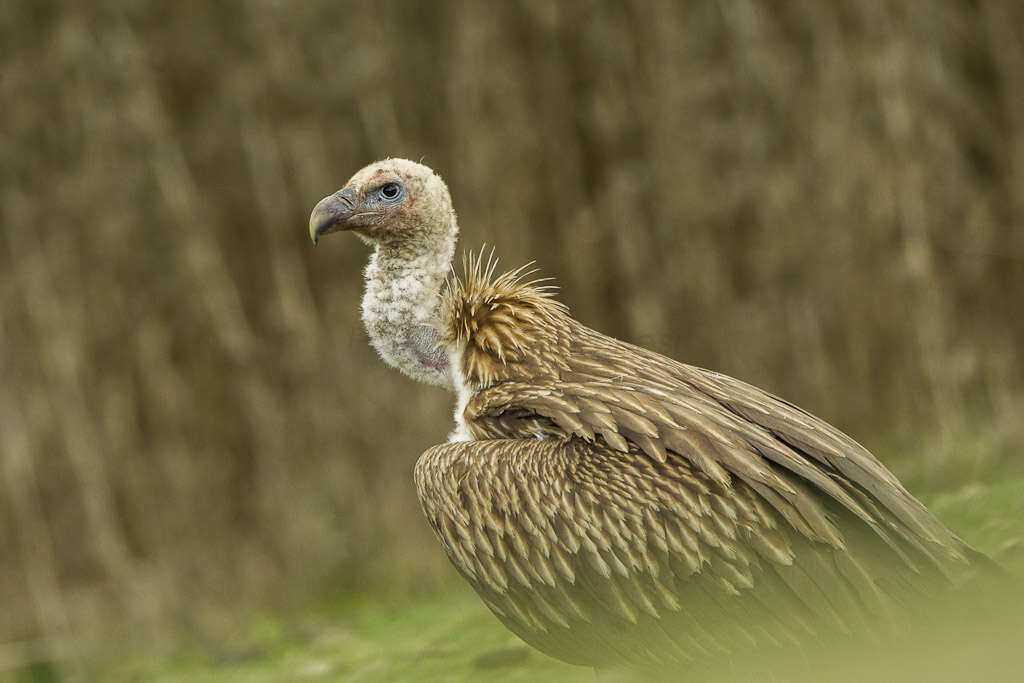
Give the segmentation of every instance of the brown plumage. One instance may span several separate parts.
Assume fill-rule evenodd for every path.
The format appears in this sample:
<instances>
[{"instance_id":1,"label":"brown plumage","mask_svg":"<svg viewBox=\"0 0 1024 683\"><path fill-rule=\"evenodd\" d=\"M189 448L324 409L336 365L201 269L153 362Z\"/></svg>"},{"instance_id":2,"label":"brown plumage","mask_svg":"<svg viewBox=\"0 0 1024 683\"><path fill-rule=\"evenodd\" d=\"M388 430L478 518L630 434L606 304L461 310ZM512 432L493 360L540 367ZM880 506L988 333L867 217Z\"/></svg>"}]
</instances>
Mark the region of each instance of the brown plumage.
<instances>
[{"instance_id":1,"label":"brown plumage","mask_svg":"<svg viewBox=\"0 0 1024 683\"><path fill-rule=\"evenodd\" d=\"M941 590L965 576L976 553L939 522L868 451L840 431L790 403L730 377L684 364L601 334L578 323L539 281L526 282L524 269L496 276L494 261L475 256L436 293L429 320L419 322L450 362L447 380L459 396L454 441L427 449L415 466L415 482L424 513L454 565L507 627L541 651L575 664L655 668L740 655L845 635L868 636L893 625L918 596ZM424 223L414 196L386 221ZM313 212L311 235L336 229L335 215ZM433 172L401 161L394 177ZM434 237L457 231L453 214L450 224L437 226ZM354 194L368 191L356 176Z\"/></svg>"}]
</instances>

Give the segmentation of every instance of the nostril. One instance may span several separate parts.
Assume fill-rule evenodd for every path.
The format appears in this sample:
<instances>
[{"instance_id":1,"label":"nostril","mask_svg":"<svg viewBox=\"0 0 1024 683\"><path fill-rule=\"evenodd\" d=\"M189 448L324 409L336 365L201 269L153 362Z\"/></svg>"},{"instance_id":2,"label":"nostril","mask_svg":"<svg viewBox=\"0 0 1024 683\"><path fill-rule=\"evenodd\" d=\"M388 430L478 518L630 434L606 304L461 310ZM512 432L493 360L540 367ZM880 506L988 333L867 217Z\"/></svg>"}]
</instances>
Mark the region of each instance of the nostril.
<instances>
[{"instance_id":1,"label":"nostril","mask_svg":"<svg viewBox=\"0 0 1024 683\"><path fill-rule=\"evenodd\" d=\"M337 198L342 202L350 209L354 209L355 205L355 201L357 198L357 194L354 188L348 187L336 193Z\"/></svg>"}]
</instances>

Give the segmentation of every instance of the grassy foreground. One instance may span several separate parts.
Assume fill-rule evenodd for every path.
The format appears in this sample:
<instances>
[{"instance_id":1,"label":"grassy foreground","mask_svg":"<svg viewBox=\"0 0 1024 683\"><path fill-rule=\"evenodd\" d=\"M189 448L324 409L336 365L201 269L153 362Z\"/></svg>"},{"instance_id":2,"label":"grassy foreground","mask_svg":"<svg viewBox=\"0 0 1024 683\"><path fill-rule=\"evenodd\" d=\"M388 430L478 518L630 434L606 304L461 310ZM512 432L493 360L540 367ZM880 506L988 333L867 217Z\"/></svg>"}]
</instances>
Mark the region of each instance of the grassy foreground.
<instances>
[{"instance_id":1,"label":"grassy foreground","mask_svg":"<svg viewBox=\"0 0 1024 683\"><path fill-rule=\"evenodd\" d=\"M525 647L490 615L468 587L457 587L444 594L404 601L392 597L350 599L314 607L299 620L265 619L252 624L251 631L230 647L195 648L169 657L137 654L89 673L82 680L170 682L175 681L255 683L290 681L384 682L389 681L457 682L462 681L595 681L594 674L588 669L564 665ZM989 680L1010 680L1023 669L1018 644L1024 629L1024 618L1011 608L999 621L989 619L936 632L927 645L902 650L899 661L866 661L851 656L841 667L841 680L858 680L886 671L896 680L919 679L924 671L931 680ZM1012 479L924 497L931 508L949 525L1016 574L1024 576L1024 479ZM979 670L977 662L984 661L985 671Z\"/></svg>"},{"instance_id":2,"label":"grassy foreground","mask_svg":"<svg viewBox=\"0 0 1024 683\"><path fill-rule=\"evenodd\" d=\"M174 681L260 683L287 681L353 681L380 683L387 681L497 681L511 683L521 681L592 681L593 673L588 669L566 665L531 650L498 623L467 586L459 586L444 594L398 603L385 596L376 601L366 598L314 610L319 613L304 617L301 624L267 620L253 625L251 634L225 651L190 651L169 659L138 660L104 673L104 680L167 683Z\"/></svg>"}]
</instances>

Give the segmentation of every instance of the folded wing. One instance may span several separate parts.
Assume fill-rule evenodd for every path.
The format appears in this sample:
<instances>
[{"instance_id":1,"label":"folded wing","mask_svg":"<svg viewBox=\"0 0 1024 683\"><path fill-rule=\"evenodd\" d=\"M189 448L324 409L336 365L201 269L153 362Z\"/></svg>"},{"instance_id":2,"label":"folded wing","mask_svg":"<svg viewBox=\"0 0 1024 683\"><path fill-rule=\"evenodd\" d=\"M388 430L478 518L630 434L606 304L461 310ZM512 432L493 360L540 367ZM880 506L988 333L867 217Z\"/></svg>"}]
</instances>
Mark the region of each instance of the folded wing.
<instances>
[{"instance_id":1,"label":"folded wing","mask_svg":"<svg viewBox=\"0 0 1024 683\"><path fill-rule=\"evenodd\" d=\"M690 461L670 451L663 463L632 445L624 452L575 437L502 439L450 443L430 448L418 461L414 476L424 512L451 560L503 623L534 647L566 661L588 665L621 664L654 667L803 642L811 637L865 631L866 622L889 618L887 589L906 590L908 571L891 557L868 568L846 545L870 546L859 533L832 543L812 540L788 524L772 503L740 480L725 488L695 468Z\"/></svg>"}]
</instances>

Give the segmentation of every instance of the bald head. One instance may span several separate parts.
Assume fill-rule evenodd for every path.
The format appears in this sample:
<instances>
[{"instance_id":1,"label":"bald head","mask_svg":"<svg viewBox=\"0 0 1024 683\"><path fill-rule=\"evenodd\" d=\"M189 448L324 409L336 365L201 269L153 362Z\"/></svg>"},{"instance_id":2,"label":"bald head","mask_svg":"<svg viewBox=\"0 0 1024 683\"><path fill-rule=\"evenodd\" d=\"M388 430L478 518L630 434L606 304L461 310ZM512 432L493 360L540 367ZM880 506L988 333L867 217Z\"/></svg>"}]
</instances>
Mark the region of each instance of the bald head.
<instances>
[{"instance_id":1,"label":"bald head","mask_svg":"<svg viewBox=\"0 0 1024 683\"><path fill-rule=\"evenodd\" d=\"M404 159L386 159L366 166L356 173L342 189L323 199L316 205L310 217L309 234L315 244L322 235L337 231L352 231L369 243L377 245L399 245L403 243L451 239L458 230L449 192L443 180L429 167Z\"/></svg>"},{"instance_id":2,"label":"bald head","mask_svg":"<svg viewBox=\"0 0 1024 683\"><path fill-rule=\"evenodd\" d=\"M351 231L375 248L364 271L365 287L362 303L362 318L374 347L384 360L415 379L451 388L450 361L441 346L436 324L441 289L451 266L458 229L448 189L442 179L426 166L404 159L386 159L365 167L356 173L343 188L319 202L310 215L309 234L314 243L324 234L337 231Z\"/></svg>"}]
</instances>

